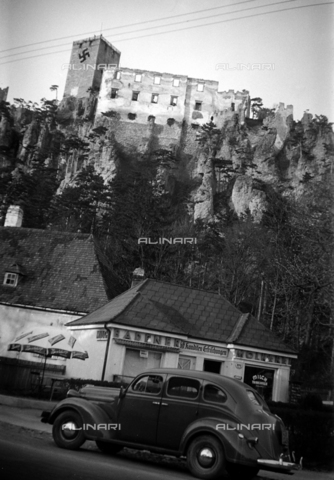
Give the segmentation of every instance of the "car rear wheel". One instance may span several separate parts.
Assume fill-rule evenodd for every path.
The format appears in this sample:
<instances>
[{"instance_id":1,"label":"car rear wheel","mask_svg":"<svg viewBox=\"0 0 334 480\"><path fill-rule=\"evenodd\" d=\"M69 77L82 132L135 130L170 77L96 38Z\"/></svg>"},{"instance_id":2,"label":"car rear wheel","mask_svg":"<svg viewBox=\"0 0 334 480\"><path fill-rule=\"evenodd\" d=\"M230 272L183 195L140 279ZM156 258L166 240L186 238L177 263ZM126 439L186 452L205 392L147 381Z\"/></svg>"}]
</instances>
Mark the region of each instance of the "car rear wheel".
<instances>
[{"instance_id":1,"label":"car rear wheel","mask_svg":"<svg viewBox=\"0 0 334 480\"><path fill-rule=\"evenodd\" d=\"M208 435L204 435L194 439L189 446L187 453L187 462L190 472L197 478L208 480L215 479L221 476L225 473L225 460L223 448L219 441L215 437Z\"/></svg>"},{"instance_id":2,"label":"car rear wheel","mask_svg":"<svg viewBox=\"0 0 334 480\"><path fill-rule=\"evenodd\" d=\"M226 467L226 469L230 477L234 480L239 480L241 479L246 480L250 480L256 476L260 469L257 467L250 467L236 464L228 463Z\"/></svg>"},{"instance_id":3,"label":"car rear wheel","mask_svg":"<svg viewBox=\"0 0 334 480\"><path fill-rule=\"evenodd\" d=\"M97 440L96 439L96 444L100 451L106 454L114 455L118 453L123 447L119 445L108 442Z\"/></svg>"},{"instance_id":4,"label":"car rear wheel","mask_svg":"<svg viewBox=\"0 0 334 480\"><path fill-rule=\"evenodd\" d=\"M56 418L54 422L52 431L54 440L58 447L66 449L74 450L79 448L85 441L85 435L83 431L83 424L81 416L75 411L68 410L63 412Z\"/></svg>"}]
</instances>

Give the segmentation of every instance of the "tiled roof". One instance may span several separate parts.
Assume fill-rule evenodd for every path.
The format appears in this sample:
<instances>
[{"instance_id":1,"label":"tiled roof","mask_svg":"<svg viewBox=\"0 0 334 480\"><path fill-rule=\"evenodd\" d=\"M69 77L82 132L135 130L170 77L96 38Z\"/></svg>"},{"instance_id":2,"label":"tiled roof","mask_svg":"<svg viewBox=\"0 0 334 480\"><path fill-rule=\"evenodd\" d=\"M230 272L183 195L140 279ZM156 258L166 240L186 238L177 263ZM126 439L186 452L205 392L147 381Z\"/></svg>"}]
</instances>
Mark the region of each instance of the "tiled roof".
<instances>
[{"instance_id":1,"label":"tiled roof","mask_svg":"<svg viewBox=\"0 0 334 480\"><path fill-rule=\"evenodd\" d=\"M249 315L245 325L237 339L234 343L240 345L252 347L260 347L271 350L277 350L283 352L290 352L296 354L297 352L291 347L278 338L279 337L258 321L254 317Z\"/></svg>"},{"instance_id":2,"label":"tiled roof","mask_svg":"<svg viewBox=\"0 0 334 480\"><path fill-rule=\"evenodd\" d=\"M80 326L98 324L105 324L109 322L140 328L145 328L177 334L186 335L192 338L202 339L273 350L278 352L295 353L293 349L285 344L281 340L249 314L243 314L227 300L218 294L163 282L150 279L146 279L117 297L96 311L80 319L69 322L67 326Z\"/></svg>"},{"instance_id":3,"label":"tiled roof","mask_svg":"<svg viewBox=\"0 0 334 480\"><path fill-rule=\"evenodd\" d=\"M0 227L0 302L5 303L65 310L75 312L91 312L102 306L117 294L119 290L111 269L103 255L97 243L91 235L25 228L9 227ZM3 285L3 281L6 269L14 263L20 265L26 273L15 288Z\"/></svg>"}]
</instances>

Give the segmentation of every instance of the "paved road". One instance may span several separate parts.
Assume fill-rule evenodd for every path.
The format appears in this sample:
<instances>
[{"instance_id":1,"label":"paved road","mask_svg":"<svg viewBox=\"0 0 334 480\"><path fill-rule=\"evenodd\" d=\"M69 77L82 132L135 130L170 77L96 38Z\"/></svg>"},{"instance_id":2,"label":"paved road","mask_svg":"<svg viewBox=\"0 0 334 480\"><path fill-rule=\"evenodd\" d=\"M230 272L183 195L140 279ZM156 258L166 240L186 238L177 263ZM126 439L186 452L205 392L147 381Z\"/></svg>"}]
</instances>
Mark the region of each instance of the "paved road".
<instances>
[{"instance_id":1,"label":"paved road","mask_svg":"<svg viewBox=\"0 0 334 480\"><path fill-rule=\"evenodd\" d=\"M0 479L5 480L90 480L98 479L103 480L195 480L187 471L184 461L172 459L158 455L150 455L129 450L114 457L104 455L98 451L93 442L88 442L78 451L67 451L56 447L49 433L25 429L12 425L2 423L0 433ZM257 479L266 480L270 479L281 480L287 480L291 478L295 480L334 480L333 475L306 471L299 472L292 477L268 472L261 472Z\"/></svg>"},{"instance_id":2,"label":"paved road","mask_svg":"<svg viewBox=\"0 0 334 480\"><path fill-rule=\"evenodd\" d=\"M69 451L57 448L48 434L26 431L10 426L1 429L0 436L0 479L5 480L88 480L168 480L172 479L179 480L189 480L193 478L186 472L184 465L164 465L143 459L137 460L135 452L130 452L113 457L104 455L97 450L93 442L87 442L79 451Z\"/></svg>"}]
</instances>

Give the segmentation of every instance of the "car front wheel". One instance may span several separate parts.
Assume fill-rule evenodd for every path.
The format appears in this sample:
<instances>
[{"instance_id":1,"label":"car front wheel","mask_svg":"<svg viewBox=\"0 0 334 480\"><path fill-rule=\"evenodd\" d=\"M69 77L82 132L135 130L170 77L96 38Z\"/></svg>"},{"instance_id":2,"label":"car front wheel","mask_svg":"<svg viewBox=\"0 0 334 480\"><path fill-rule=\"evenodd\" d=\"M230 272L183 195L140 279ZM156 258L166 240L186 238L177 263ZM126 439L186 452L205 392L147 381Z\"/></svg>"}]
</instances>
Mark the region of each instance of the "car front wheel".
<instances>
[{"instance_id":1,"label":"car front wheel","mask_svg":"<svg viewBox=\"0 0 334 480\"><path fill-rule=\"evenodd\" d=\"M85 436L83 430L83 424L81 416L75 411L68 410L63 412L55 419L52 432L55 443L61 448L74 450L79 448L85 441Z\"/></svg>"},{"instance_id":2,"label":"car front wheel","mask_svg":"<svg viewBox=\"0 0 334 480\"><path fill-rule=\"evenodd\" d=\"M222 476L225 472L225 460L223 448L219 441L215 437L208 435L204 435L194 439L189 446L187 453L187 462L190 472L197 478L208 480L215 479Z\"/></svg>"}]
</instances>

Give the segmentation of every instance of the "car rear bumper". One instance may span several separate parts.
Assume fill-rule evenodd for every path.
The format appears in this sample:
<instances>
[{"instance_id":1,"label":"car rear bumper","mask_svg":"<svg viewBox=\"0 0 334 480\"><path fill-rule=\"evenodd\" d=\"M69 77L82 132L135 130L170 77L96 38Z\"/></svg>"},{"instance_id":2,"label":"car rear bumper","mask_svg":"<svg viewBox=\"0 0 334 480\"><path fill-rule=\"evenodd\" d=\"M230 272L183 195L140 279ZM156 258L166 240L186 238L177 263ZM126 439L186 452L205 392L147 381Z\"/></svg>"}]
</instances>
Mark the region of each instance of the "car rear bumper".
<instances>
[{"instance_id":1,"label":"car rear bumper","mask_svg":"<svg viewBox=\"0 0 334 480\"><path fill-rule=\"evenodd\" d=\"M292 471L300 470L302 467L302 463L300 460L300 464L284 461L282 459L278 460L266 459L258 459L257 462L260 469L268 470L283 473L288 473L286 474L292 473Z\"/></svg>"}]
</instances>

